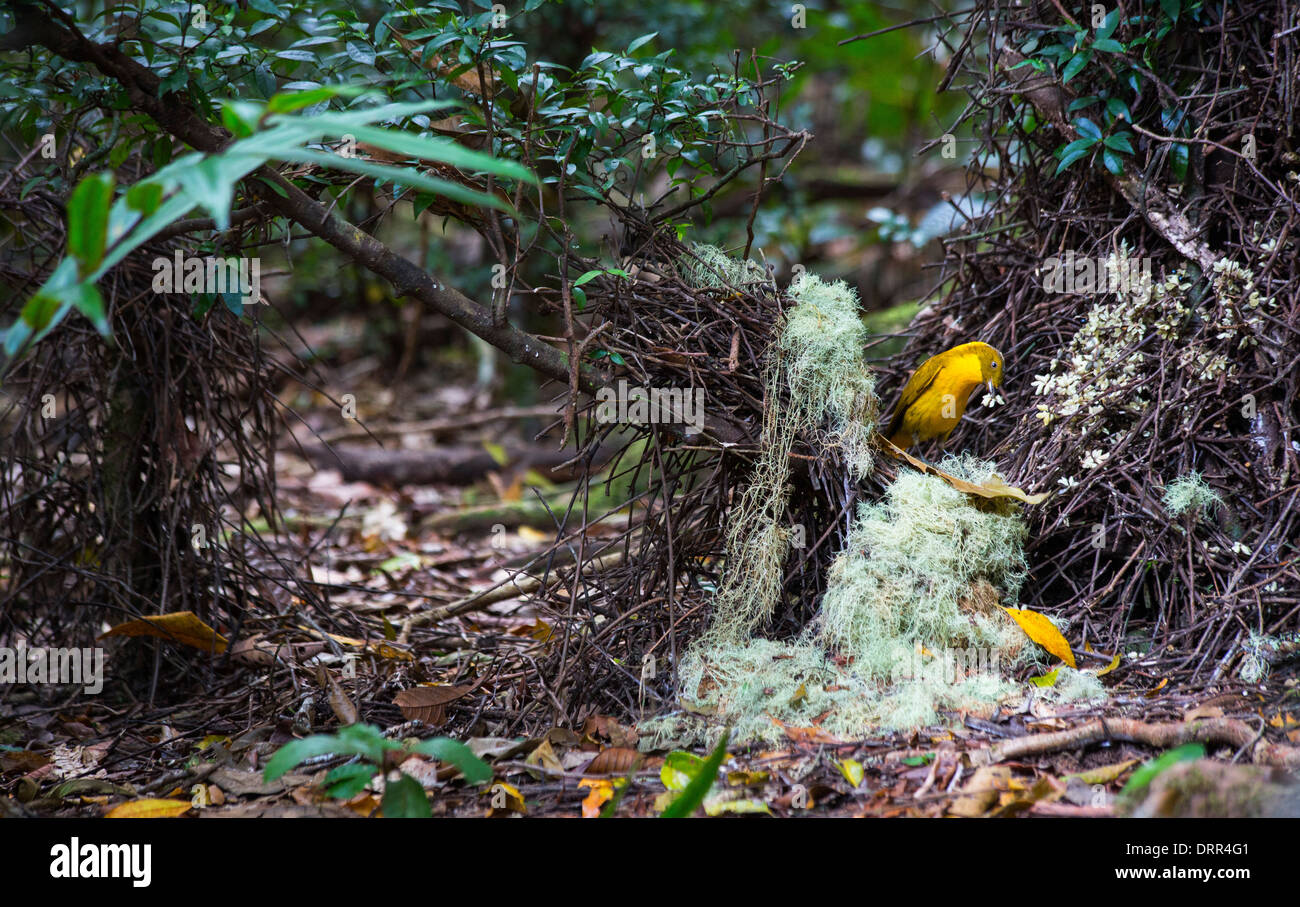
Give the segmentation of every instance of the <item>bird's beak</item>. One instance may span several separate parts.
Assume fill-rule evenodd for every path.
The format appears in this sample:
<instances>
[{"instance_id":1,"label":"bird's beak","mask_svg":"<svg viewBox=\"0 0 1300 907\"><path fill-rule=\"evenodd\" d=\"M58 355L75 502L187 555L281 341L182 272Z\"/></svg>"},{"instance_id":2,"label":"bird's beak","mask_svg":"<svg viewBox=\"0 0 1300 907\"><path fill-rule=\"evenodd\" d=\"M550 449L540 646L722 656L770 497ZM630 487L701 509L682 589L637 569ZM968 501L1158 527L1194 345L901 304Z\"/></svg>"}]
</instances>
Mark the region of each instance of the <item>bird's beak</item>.
<instances>
[{"instance_id":1,"label":"bird's beak","mask_svg":"<svg viewBox=\"0 0 1300 907\"><path fill-rule=\"evenodd\" d=\"M991 379L985 383L991 396L994 392L994 385Z\"/></svg>"}]
</instances>

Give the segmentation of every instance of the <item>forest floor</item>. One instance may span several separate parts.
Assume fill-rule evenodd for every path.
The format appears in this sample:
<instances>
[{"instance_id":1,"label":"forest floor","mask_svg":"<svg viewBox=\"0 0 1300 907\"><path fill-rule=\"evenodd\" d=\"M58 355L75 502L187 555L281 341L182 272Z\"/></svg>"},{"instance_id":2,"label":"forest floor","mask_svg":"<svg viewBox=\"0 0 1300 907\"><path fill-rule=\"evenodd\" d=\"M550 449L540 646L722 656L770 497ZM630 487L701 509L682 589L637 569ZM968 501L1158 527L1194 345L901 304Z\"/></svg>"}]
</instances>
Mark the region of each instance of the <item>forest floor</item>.
<instances>
[{"instance_id":1,"label":"forest floor","mask_svg":"<svg viewBox=\"0 0 1300 907\"><path fill-rule=\"evenodd\" d=\"M535 502L563 493L563 479L544 466L546 444L532 439L547 407L480 409L472 388L429 380L394 388L379 380L377 363L352 362L348 381L364 424L340 419L333 404L319 394L291 401L307 427L277 453L282 556L307 570L328 599L328 611L289 607L249 616L232 647L172 683L176 640L111 639L108 669L131 680L110 685L105 696L51 696L31 689L8 694L0 738L0 815L96 816L141 797L189 801L188 814L207 816L369 816L379 811L379 789L336 801L320 789L326 773L348 757L320 757L269 783L261 771L276 749L309 733L327 733L360 720L392 739L446 735L465 742L494 768L493 782L470 787L450 766L412 755L400 767L425 786L435 815L506 816L656 815L686 780L682 754L641 751L636 715L589 713L578 727L546 726L548 705L526 679L556 640L552 619L507 587L518 568L551 545L555 512ZM1167 814L1261 810L1251 792L1275 793L1276 768L1300 769L1300 669L1283 667L1261 683L1188 684L1137 662L1107 679L1110 699L1084 708L1052 705L1031 691L987 715L949 714L944 725L858 740L837 740L816 726L783 728L779 744L733 745L706 808L711 813L815 814L845 816L1108 816L1136 810ZM1191 745L1182 755L1212 758L1217 790L1239 786L1230 807L1152 787L1141 768L1166 749ZM473 593L500 585L508 591L487 604L469 602ZM400 456L377 462L375 437ZM322 439L334 445L344 459L311 448ZM385 470L402 470L397 481L384 481Z\"/></svg>"}]
</instances>

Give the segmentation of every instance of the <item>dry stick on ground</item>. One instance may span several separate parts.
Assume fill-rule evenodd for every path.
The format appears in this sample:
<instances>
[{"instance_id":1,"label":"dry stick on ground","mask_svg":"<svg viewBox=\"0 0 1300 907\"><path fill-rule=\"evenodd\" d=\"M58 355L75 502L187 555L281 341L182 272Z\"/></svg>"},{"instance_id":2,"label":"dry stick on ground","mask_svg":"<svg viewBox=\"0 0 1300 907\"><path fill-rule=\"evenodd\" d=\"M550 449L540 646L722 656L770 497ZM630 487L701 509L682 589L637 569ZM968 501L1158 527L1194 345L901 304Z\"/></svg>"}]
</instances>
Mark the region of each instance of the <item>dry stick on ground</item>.
<instances>
[{"instance_id":1,"label":"dry stick on ground","mask_svg":"<svg viewBox=\"0 0 1300 907\"><path fill-rule=\"evenodd\" d=\"M376 436L449 433L501 421L531 418L557 418L555 407L550 405L526 407L507 407L491 410L464 413L451 417L378 425L371 428L348 426L319 434L320 440L326 443Z\"/></svg>"},{"instance_id":2,"label":"dry stick on ground","mask_svg":"<svg viewBox=\"0 0 1300 907\"><path fill-rule=\"evenodd\" d=\"M1161 724L1149 724L1135 719L1121 718L1103 718L1070 730L1019 737L995 745L988 750L988 762L997 763L1108 740L1121 740L1163 749L1194 742L1232 746L1240 750L1253 746L1252 758L1255 762L1293 771L1300 770L1300 748L1263 741L1259 730L1239 720L1226 718L1211 718Z\"/></svg>"},{"instance_id":3,"label":"dry stick on ground","mask_svg":"<svg viewBox=\"0 0 1300 907\"><path fill-rule=\"evenodd\" d=\"M275 213L297 223L392 284L398 296L413 296L509 355L513 361L525 364L542 374L568 385L573 376L565 353L508 323L496 326L490 309L475 302L441 281L436 281L424 270L307 195L272 168L264 165L251 173L244 183ZM79 33L69 16L54 8L54 14L64 19L64 24L55 23L45 11L25 2L17 4L24 14L15 28L0 43L0 50L23 50L39 44L70 61L91 64L124 87L131 105L148 115L167 131L201 152L218 153L232 141L229 132L208 125L171 92L166 102L159 96L161 79L113 45L97 44ZM706 414L704 433L720 441L739 442L743 431ZM578 389L593 393L606 384L604 374L585 364L576 368Z\"/></svg>"},{"instance_id":4,"label":"dry stick on ground","mask_svg":"<svg viewBox=\"0 0 1300 907\"><path fill-rule=\"evenodd\" d=\"M412 616L410 626L425 626L461 614L484 609L492 604L537 591L543 585L540 577L528 576L520 580L517 573L488 589L478 592L444 606ZM586 567L597 572L621 562L625 556L624 551L620 550L588 561Z\"/></svg>"}]
</instances>

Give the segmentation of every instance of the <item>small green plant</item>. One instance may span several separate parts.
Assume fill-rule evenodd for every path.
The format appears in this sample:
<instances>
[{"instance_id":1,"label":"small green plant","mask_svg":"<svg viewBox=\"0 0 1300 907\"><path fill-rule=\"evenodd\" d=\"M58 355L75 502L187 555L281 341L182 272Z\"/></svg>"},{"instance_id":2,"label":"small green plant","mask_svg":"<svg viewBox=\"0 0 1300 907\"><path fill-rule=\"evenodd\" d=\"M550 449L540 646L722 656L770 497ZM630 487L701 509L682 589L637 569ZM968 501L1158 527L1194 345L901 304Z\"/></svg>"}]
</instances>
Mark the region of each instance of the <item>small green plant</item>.
<instances>
[{"instance_id":1,"label":"small green plant","mask_svg":"<svg viewBox=\"0 0 1300 907\"><path fill-rule=\"evenodd\" d=\"M264 780L274 781L309 758L325 755L353 755L361 757L361 761L348 763L331 769L322 785L329 796L339 799L349 799L362 791L378 773L389 771L411 754L423 755L456 766L470 784L483 784L492 778L492 769L462 743L446 737L433 738L415 743L400 743L386 738L377 727L367 724L352 724L333 734L315 735L292 741L278 750L264 768ZM383 815L388 818L415 818L432 817L431 807L421 784L405 773L399 771L397 779L387 779L381 803Z\"/></svg>"},{"instance_id":2,"label":"small green plant","mask_svg":"<svg viewBox=\"0 0 1300 907\"><path fill-rule=\"evenodd\" d=\"M1120 796L1126 803L1139 803L1146 795L1152 782L1163 772L1179 763L1204 758L1206 750L1202 743L1188 743L1170 750L1140 766L1132 775L1121 791Z\"/></svg>"},{"instance_id":3,"label":"small green plant","mask_svg":"<svg viewBox=\"0 0 1300 907\"><path fill-rule=\"evenodd\" d=\"M662 813L660 818L676 818L689 817L701 806L716 780L716 774L726 756L726 749L730 733L729 727L723 734L712 754L693 772L690 781L680 795L674 799ZM677 771L684 770L679 767ZM691 772L687 767L686 772Z\"/></svg>"}]
</instances>

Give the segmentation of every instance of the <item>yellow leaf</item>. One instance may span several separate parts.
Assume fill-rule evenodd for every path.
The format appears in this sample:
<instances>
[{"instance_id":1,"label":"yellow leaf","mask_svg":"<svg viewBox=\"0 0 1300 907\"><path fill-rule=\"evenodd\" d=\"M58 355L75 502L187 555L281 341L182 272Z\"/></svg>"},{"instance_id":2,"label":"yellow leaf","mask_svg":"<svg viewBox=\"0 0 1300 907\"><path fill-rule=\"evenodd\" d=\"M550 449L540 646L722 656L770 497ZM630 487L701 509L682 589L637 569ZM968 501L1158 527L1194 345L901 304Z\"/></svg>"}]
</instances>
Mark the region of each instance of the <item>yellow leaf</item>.
<instances>
[{"instance_id":1,"label":"yellow leaf","mask_svg":"<svg viewBox=\"0 0 1300 907\"><path fill-rule=\"evenodd\" d=\"M728 785L733 787L742 786L760 786L767 783L770 777L770 773L765 771L756 771L736 770L728 772L726 778Z\"/></svg>"},{"instance_id":2,"label":"yellow leaf","mask_svg":"<svg viewBox=\"0 0 1300 907\"><path fill-rule=\"evenodd\" d=\"M499 810L520 813L526 813L527 809L522 795L516 787L501 781L497 781L483 794L491 799L492 805L489 811L489 815L494 815Z\"/></svg>"},{"instance_id":3,"label":"yellow leaf","mask_svg":"<svg viewBox=\"0 0 1300 907\"><path fill-rule=\"evenodd\" d=\"M743 798L729 799L724 796L714 796L705 799L703 805L707 816L716 816L723 813L746 814L762 813L771 815L770 807L763 801L753 798Z\"/></svg>"},{"instance_id":4,"label":"yellow leaf","mask_svg":"<svg viewBox=\"0 0 1300 907\"><path fill-rule=\"evenodd\" d=\"M102 634L99 638L114 636L148 636L160 638L219 654L226 650L228 642L223 636L207 625L190 610L166 614L142 617L119 624Z\"/></svg>"},{"instance_id":5,"label":"yellow leaf","mask_svg":"<svg viewBox=\"0 0 1300 907\"><path fill-rule=\"evenodd\" d=\"M1030 639L1072 668L1076 668L1076 661L1068 643L1050 620L1043 615L1028 609L1003 608L1014 619Z\"/></svg>"},{"instance_id":6,"label":"yellow leaf","mask_svg":"<svg viewBox=\"0 0 1300 907\"><path fill-rule=\"evenodd\" d=\"M531 544L536 544L549 543L555 541L555 534L541 531L525 525L519 527L518 534L521 539Z\"/></svg>"},{"instance_id":7,"label":"yellow leaf","mask_svg":"<svg viewBox=\"0 0 1300 907\"><path fill-rule=\"evenodd\" d=\"M191 809L193 805L191 801L175 799L142 799L123 803L106 813L105 818L167 818L179 816Z\"/></svg>"},{"instance_id":8,"label":"yellow leaf","mask_svg":"<svg viewBox=\"0 0 1300 907\"><path fill-rule=\"evenodd\" d=\"M499 466L503 467L507 465L509 459L505 449L502 445L491 442L483 442L483 446L485 450Z\"/></svg>"},{"instance_id":9,"label":"yellow leaf","mask_svg":"<svg viewBox=\"0 0 1300 907\"><path fill-rule=\"evenodd\" d=\"M982 483L973 483L959 478L919 459L894 445L882 436L878 436L885 446L885 450L896 458L902 459L923 473L928 473L936 476L957 490L990 499L1009 498L1033 505L1041 503L1049 497L1048 493L1029 494L1019 488L1006 484L1005 479L996 472Z\"/></svg>"},{"instance_id":10,"label":"yellow leaf","mask_svg":"<svg viewBox=\"0 0 1300 907\"><path fill-rule=\"evenodd\" d=\"M852 759L845 759L838 763L838 767L841 773L848 782L855 788L860 786L864 777L864 768L859 761Z\"/></svg>"},{"instance_id":11,"label":"yellow leaf","mask_svg":"<svg viewBox=\"0 0 1300 907\"><path fill-rule=\"evenodd\" d=\"M1111 672L1118 667L1122 660L1122 653L1117 653L1106 667L1101 669L1096 672L1097 677L1103 676Z\"/></svg>"},{"instance_id":12,"label":"yellow leaf","mask_svg":"<svg viewBox=\"0 0 1300 907\"><path fill-rule=\"evenodd\" d=\"M684 790L700 769L705 760L693 754L680 751L673 751L667 756L661 768L660 777L662 782L668 790L676 792Z\"/></svg>"},{"instance_id":13,"label":"yellow leaf","mask_svg":"<svg viewBox=\"0 0 1300 907\"><path fill-rule=\"evenodd\" d=\"M614 793L614 787L610 781L594 779L584 779L577 784L579 788L588 787L590 791L582 803L582 814L584 818L598 818L602 808L612 797Z\"/></svg>"},{"instance_id":14,"label":"yellow leaf","mask_svg":"<svg viewBox=\"0 0 1300 907\"><path fill-rule=\"evenodd\" d=\"M1037 677L1029 678L1029 682L1040 687L1054 687L1059 679L1059 667L1044 675Z\"/></svg>"},{"instance_id":15,"label":"yellow leaf","mask_svg":"<svg viewBox=\"0 0 1300 907\"><path fill-rule=\"evenodd\" d=\"M382 640L370 641L329 633L324 634L310 627L298 625L298 629L316 638L328 637L340 645L358 648L368 651L384 659L406 661L414 661L414 656L410 651Z\"/></svg>"},{"instance_id":16,"label":"yellow leaf","mask_svg":"<svg viewBox=\"0 0 1300 907\"><path fill-rule=\"evenodd\" d=\"M1066 777L1067 782L1070 778L1076 778L1085 783L1091 785L1097 784L1106 785L1116 780L1129 770L1133 766L1138 764L1139 760L1132 759L1093 769Z\"/></svg>"}]
</instances>

